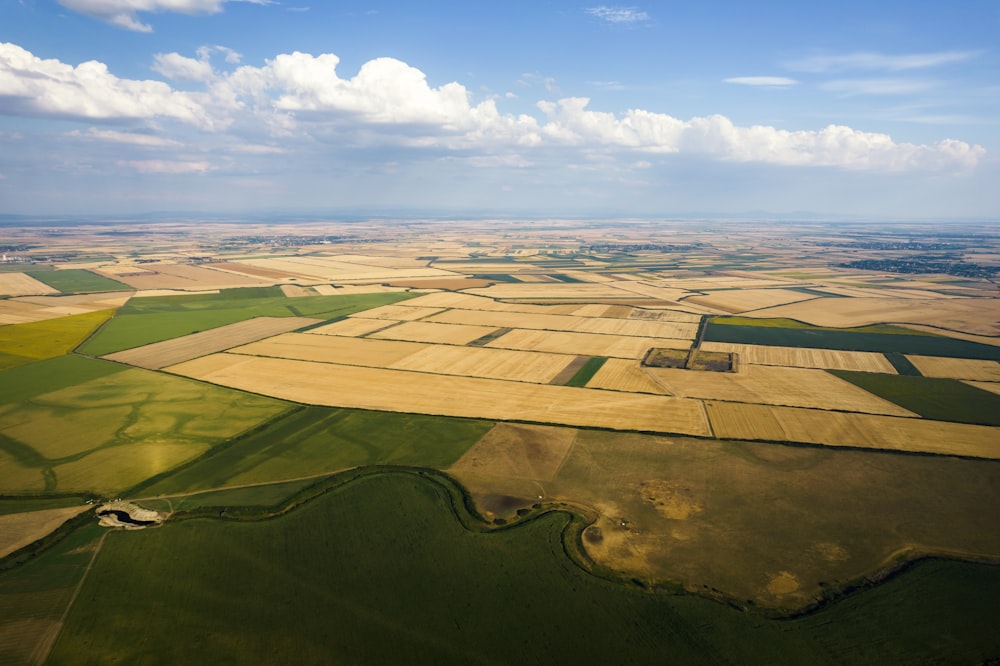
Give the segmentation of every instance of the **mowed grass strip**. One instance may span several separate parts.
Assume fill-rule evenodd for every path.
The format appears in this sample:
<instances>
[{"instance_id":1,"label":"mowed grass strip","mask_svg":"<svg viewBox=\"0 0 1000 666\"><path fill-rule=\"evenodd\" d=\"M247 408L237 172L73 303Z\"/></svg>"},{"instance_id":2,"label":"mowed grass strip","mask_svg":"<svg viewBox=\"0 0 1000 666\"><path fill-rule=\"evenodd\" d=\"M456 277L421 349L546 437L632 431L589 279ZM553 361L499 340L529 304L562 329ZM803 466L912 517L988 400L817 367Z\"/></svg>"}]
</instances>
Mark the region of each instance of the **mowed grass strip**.
<instances>
[{"instance_id":1,"label":"mowed grass strip","mask_svg":"<svg viewBox=\"0 0 1000 666\"><path fill-rule=\"evenodd\" d=\"M92 292L133 290L129 285L84 269L64 269L66 270L42 271L29 271L27 274L39 281L63 293L87 293Z\"/></svg>"},{"instance_id":2,"label":"mowed grass strip","mask_svg":"<svg viewBox=\"0 0 1000 666\"><path fill-rule=\"evenodd\" d=\"M592 357L586 361L570 379L564 384L568 386L579 387L586 386L602 367L608 359L607 357Z\"/></svg>"},{"instance_id":3,"label":"mowed grass strip","mask_svg":"<svg viewBox=\"0 0 1000 666\"><path fill-rule=\"evenodd\" d=\"M277 289L277 295L270 295L270 288L249 288L249 294L243 289L225 290L217 294L152 297L133 299L119 311L118 315L80 348L81 353L98 356L178 337L257 317L307 317L319 319L331 319L410 298L410 294L396 292L352 295L287 298Z\"/></svg>"},{"instance_id":4,"label":"mowed grass strip","mask_svg":"<svg viewBox=\"0 0 1000 666\"><path fill-rule=\"evenodd\" d=\"M828 371L833 374L873 394L890 401L927 419L959 423L1000 426L1000 396L954 379L880 374L843 371Z\"/></svg>"},{"instance_id":5,"label":"mowed grass strip","mask_svg":"<svg viewBox=\"0 0 1000 666\"><path fill-rule=\"evenodd\" d=\"M769 319L757 320L741 317L717 317L710 320L706 326L703 339L709 342L718 342L876 352L894 352L932 356L1000 360L1000 347L884 325L840 329L812 326L794 320L782 319Z\"/></svg>"},{"instance_id":6,"label":"mowed grass strip","mask_svg":"<svg viewBox=\"0 0 1000 666\"><path fill-rule=\"evenodd\" d=\"M0 327L0 370L14 367L35 361L61 356L68 353L83 341L98 327L110 318L114 311L110 309L46 320Z\"/></svg>"},{"instance_id":7,"label":"mowed grass strip","mask_svg":"<svg viewBox=\"0 0 1000 666\"><path fill-rule=\"evenodd\" d=\"M411 475L381 473L337 487L281 517L260 522L189 520L142 532L110 534L87 577L51 656L52 663L99 662L113 654L124 663L140 662L152 653L175 663L395 663L404 654L408 663L662 663L665 654L676 663L809 664L874 663L978 663L1000 650L995 599L1000 593L1000 570L989 566L940 562L924 563L888 582L808 616L792 620L772 620L692 595L657 594L590 576L566 557L563 543L577 533L566 514L548 514L509 529L488 532L462 527L478 525L444 483ZM170 621L151 621L148 611L150 598Z\"/></svg>"}]
</instances>

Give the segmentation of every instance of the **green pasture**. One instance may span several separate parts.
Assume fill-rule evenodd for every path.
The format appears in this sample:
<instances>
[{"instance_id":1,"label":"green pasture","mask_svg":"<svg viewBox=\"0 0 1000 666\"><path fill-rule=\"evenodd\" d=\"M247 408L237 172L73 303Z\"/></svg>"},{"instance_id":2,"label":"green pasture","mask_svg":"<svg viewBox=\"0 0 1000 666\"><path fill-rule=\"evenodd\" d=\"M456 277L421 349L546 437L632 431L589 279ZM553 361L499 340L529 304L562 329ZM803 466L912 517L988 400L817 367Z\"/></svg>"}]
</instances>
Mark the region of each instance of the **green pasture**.
<instances>
[{"instance_id":1,"label":"green pasture","mask_svg":"<svg viewBox=\"0 0 1000 666\"><path fill-rule=\"evenodd\" d=\"M873 452L579 430L569 453L551 479L537 477L529 460L522 469L451 471L477 498L522 497L521 507L538 501L537 496L599 509L603 514L584 546L599 563L650 583L675 582L706 593L719 593L767 607L800 608L822 597L826 589L843 587L858 577L870 574L901 549L931 552L986 554L1000 559L1000 534L992 525L1000 511L1000 462Z\"/></svg>"},{"instance_id":2,"label":"green pasture","mask_svg":"<svg viewBox=\"0 0 1000 666\"><path fill-rule=\"evenodd\" d=\"M99 356L126 349L173 338L261 316L278 317L311 317L326 320L411 298L413 294L399 292L334 296L311 296L295 298L284 297L276 287L222 290L219 294L200 294L139 298L133 299L119 310L119 314L79 349L82 353Z\"/></svg>"},{"instance_id":3,"label":"green pasture","mask_svg":"<svg viewBox=\"0 0 1000 666\"><path fill-rule=\"evenodd\" d=\"M47 497L28 498L22 497L0 497L0 515L5 515L76 506L82 505L86 500L88 496L82 495L67 495Z\"/></svg>"},{"instance_id":4,"label":"green pasture","mask_svg":"<svg viewBox=\"0 0 1000 666\"><path fill-rule=\"evenodd\" d=\"M131 368L0 405L0 454L7 463L0 472L0 492L78 492L115 493L203 454L214 446L272 418L289 408L289 403L167 375ZM29 370L34 365L14 370Z\"/></svg>"},{"instance_id":5,"label":"green pasture","mask_svg":"<svg viewBox=\"0 0 1000 666\"><path fill-rule=\"evenodd\" d=\"M697 596L656 593L590 575L567 558L562 542L573 525L565 513L548 513L507 529L489 532L462 527L476 524L445 481L398 473L379 473L335 488L280 518L258 522L198 519L169 523L159 529L109 534L81 589L51 655L51 663L380 663L610 663L873 664L896 663L981 663L1000 652L999 568L937 560L920 564L884 584L795 620L772 620ZM51 551L34 563L46 567Z\"/></svg>"},{"instance_id":6,"label":"green pasture","mask_svg":"<svg viewBox=\"0 0 1000 666\"><path fill-rule=\"evenodd\" d=\"M65 294L84 293L110 291L130 291L134 289L128 285L84 269L66 269L64 270L30 271L26 273L33 278Z\"/></svg>"},{"instance_id":7,"label":"green pasture","mask_svg":"<svg viewBox=\"0 0 1000 666\"><path fill-rule=\"evenodd\" d=\"M66 355L0 371L0 406L29 400L38 395L58 390L124 371L126 367L119 364L71 355Z\"/></svg>"},{"instance_id":8,"label":"green pasture","mask_svg":"<svg viewBox=\"0 0 1000 666\"><path fill-rule=\"evenodd\" d=\"M970 385L954 379L882 374L837 370L828 370L834 375L926 418L935 420L996 426L1000 426L1000 395Z\"/></svg>"},{"instance_id":9,"label":"green pasture","mask_svg":"<svg viewBox=\"0 0 1000 666\"><path fill-rule=\"evenodd\" d=\"M886 359L891 364L898 374L909 376L923 376L919 370L904 354L897 352L886 352L883 354Z\"/></svg>"},{"instance_id":10,"label":"green pasture","mask_svg":"<svg viewBox=\"0 0 1000 666\"><path fill-rule=\"evenodd\" d=\"M713 342L718 342L873 352L893 352L959 358L1000 360L1000 347L883 325L839 329L813 326L789 319L757 319L727 316L711 318L706 325L703 340Z\"/></svg>"},{"instance_id":11,"label":"green pasture","mask_svg":"<svg viewBox=\"0 0 1000 666\"><path fill-rule=\"evenodd\" d=\"M311 406L290 414L260 430L252 432L190 466L160 480L141 491L144 496L165 495L244 484L280 481L334 472L353 467L378 464L411 465L443 469L451 465L492 427L492 422L413 414L376 412Z\"/></svg>"},{"instance_id":12,"label":"green pasture","mask_svg":"<svg viewBox=\"0 0 1000 666\"><path fill-rule=\"evenodd\" d=\"M20 324L9 325L0 327L0 371L36 361L64 355L68 353L89 336L95 329L106 321L113 315L114 311L109 309L100 311Z\"/></svg>"},{"instance_id":13,"label":"green pasture","mask_svg":"<svg viewBox=\"0 0 1000 666\"><path fill-rule=\"evenodd\" d=\"M590 357L576 373L575 375L566 382L565 386L581 387L585 386L594 376L607 361L607 357Z\"/></svg>"}]
</instances>

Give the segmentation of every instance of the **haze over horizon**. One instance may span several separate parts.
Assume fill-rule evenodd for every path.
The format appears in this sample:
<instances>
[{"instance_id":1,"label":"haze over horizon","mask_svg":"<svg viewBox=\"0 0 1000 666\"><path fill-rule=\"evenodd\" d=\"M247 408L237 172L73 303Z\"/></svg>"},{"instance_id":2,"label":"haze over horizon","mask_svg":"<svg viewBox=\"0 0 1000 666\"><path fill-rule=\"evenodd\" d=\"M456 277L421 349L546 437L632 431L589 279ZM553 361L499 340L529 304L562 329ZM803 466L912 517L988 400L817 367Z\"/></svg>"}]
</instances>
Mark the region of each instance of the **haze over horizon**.
<instances>
[{"instance_id":1,"label":"haze over horizon","mask_svg":"<svg viewBox=\"0 0 1000 666\"><path fill-rule=\"evenodd\" d=\"M163 210L238 214L255 210L408 210L586 215L608 211L621 217L707 211L723 214L809 211L833 216L991 218L1000 213L1000 84L996 80L1000 5L986 0L934 3L852 1L820 6L778 1L751 8L743 3L610 5L562 2L503 4L363 2L296 4L266 0L22 0L0 6L0 212L8 214L132 214Z\"/></svg>"}]
</instances>

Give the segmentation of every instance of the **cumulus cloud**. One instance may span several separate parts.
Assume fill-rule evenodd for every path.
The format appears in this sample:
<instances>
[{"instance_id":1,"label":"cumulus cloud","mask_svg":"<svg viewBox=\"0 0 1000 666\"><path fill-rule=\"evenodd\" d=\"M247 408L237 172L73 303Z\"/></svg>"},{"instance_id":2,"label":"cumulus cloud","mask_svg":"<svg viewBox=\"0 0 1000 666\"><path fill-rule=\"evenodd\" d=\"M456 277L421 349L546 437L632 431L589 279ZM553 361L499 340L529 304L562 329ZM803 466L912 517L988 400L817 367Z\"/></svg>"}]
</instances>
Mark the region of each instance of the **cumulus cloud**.
<instances>
[{"instance_id":1,"label":"cumulus cloud","mask_svg":"<svg viewBox=\"0 0 1000 666\"><path fill-rule=\"evenodd\" d=\"M152 69L169 79L177 81L208 81L214 77L214 72L211 64L207 58L196 59L183 56L175 53L159 53L154 55L154 62Z\"/></svg>"},{"instance_id":2,"label":"cumulus cloud","mask_svg":"<svg viewBox=\"0 0 1000 666\"><path fill-rule=\"evenodd\" d=\"M152 26L139 20L137 12L153 13L174 12L192 15L219 13L225 3L233 0L59 0L60 4L71 10L129 30L141 32L152 32ZM271 0L234 0L255 4L271 4Z\"/></svg>"},{"instance_id":3,"label":"cumulus cloud","mask_svg":"<svg viewBox=\"0 0 1000 666\"><path fill-rule=\"evenodd\" d=\"M102 130L92 127L85 132L75 130L65 133L67 137L134 145L153 148L170 148L183 146L180 142L168 138L145 134L130 132L123 132L112 130Z\"/></svg>"},{"instance_id":4,"label":"cumulus cloud","mask_svg":"<svg viewBox=\"0 0 1000 666\"><path fill-rule=\"evenodd\" d=\"M733 77L724 79L724 83L729 83L742 85L765 87L786 87L798 84L797 80L788 77L772 76L747 76L743 77Z\"/></svg>"},{"instance_id":5,"label":"cumulus cloud","mask_svg":"<svg viewBox=\"0 0 1000 666\"><path fill-rule=\"evenodd\" d=\"M874 70L897 71L927 68L967 61L981 54L977 51L942 51L938 52L893 55L874 52L861 52L837 55L818 55L786 63L790 70L819 73L850 70Z\"/></svg>"},{"instance_id":6,"label":"cumulus cloud","mask_svg":"<svg viewBox=\"0 0 1000 666\"><path fill-rule=\"evenodd\" d=\"M432 87L422 71L396 59L380 58L364 63L356 75L347 79L337 74L338 56L331 54L282 53L259 67L243 65L230 72L212 72L206 61L173 54L158 59L161 71L186 80L200 80L206 91L199 93L178 92L165 82L117 79L101 63L89 62L75 67L53 60L41 60L17 46L0 43L0 113L78 119L140 119L149 122L171 119L210 131L231 130L245 144L266 145L279 136L287 150L316 141L358 146L393 146L452 151L470 158L486 156L510 164L535 161L543 150L577 151L580 156L648 161L653 154L694 155L716 160L895 171L913 169L961 169L973 167L986 151L951 138L929 146L895 142L890 136L834 124L819 130L791 131L763 125L738 126L721 114L684 120L640 108L620 114L591 110L587 98L571 97L537 103L540 117L502 113L492 98L474 104L467 89L456 81ZM147 173L177 173L209 167L203 162L144 162L128 164ZM122 132L97 134L90 131L89 138L138 143L154 140Z\"/></svg>"},{"instance_id":7,"label":"cumulus cloud","mask_svg":"<svg viewBox=\"0 0 1000 666\"><path fill-rule=\"evenodd\" d=\"M606 22L614 24L632 24L646 22L650 20L648 13L636 7L606 6L602 5L585 9L587 13Z\"/></svg>"},{"instance_id":8,"label":"cumulus cloud","mask_svg":"<svg viewBox=\"0 0 1000 666\"><path fill-rule=\"evenodd\" d=\"M0 43L0 112L10 115L39 116L79 119L137 119L165 117L204 127L212 126L213 122L194 95L172 90L168 84L159 81L120 79L109 72L105 64L95 61L87 61L75 67L53 59L43 60L15 44Z\"/></svg>"}]
</instances>

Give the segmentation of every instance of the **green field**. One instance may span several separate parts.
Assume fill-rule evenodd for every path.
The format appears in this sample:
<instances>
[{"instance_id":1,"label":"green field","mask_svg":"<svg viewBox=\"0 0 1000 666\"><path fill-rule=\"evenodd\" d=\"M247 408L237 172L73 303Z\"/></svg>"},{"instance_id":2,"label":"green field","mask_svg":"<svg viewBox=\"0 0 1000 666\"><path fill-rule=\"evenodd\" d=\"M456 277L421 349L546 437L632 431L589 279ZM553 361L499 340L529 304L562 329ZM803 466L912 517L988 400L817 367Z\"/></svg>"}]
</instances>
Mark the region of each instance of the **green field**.
<instances>
[{"instance_id":1,"label":"green field","mask_svg":"<svg viewBox=\"0 0 1000 666\"><path fill-rule=\"evenodd\" d=\"M71 355L67 355L0 371L0 405L27 401L39 395L124 371L126 367L119 364Z\"/></svg>"},{"instance_id":2,"label":"green field","mask_svg":"<svg viewBox=\"0 0 1000 666\"><path fill-rule=\"evenodd\" d=\"M575 375L566 382L565 386L583 387L594 377L607 360L607 357L592 357L584 363L584 365L577 371Z\"/></svg>"},{"instance_id":3,"label":"green field","mask_svg":"<svg viewBox=\"0 0 1000 666\"><path fill-rule=\"evenodd\" d=\"M289 403L139 369L127 369L5 404L0 411L0 492L68 492L89 491L108 494L120 491L204 453L212 447L289 409ZM97 361L91 361L81 368L89 372ZM54 360L83 360L72 356ZM16 370L28 370L36 366L27 366Z\"/></svg>"},{"instance_id":4,"label":"green field","mask_svg":"<svg viewBox=\"0 0 1000 666\"><path fill-rule=\"evenodd\" d=\"M412 414L374 412L310 406L295 412L230 444L226 447L142 490L143 496L166 495L236 485L277 481L334 472L357 466L380 464L415 465L440 469L448 467L493 426L492 422Z\"/></svg>"},{"instance_id":5,"label":"green field","mask_svg":"<svg viewBox=\"0 0 1000 666\"><path fill-rule=\"evenodd\" d=\"M110 291L130 291L134 289L128 285L84 269L64 269L66 270L28 271L27 274L39 281L65 294L84 293Z\"/></svg>"},{"instance_id":6,"label":"green field","mask_svg":"<svg viewBox=\"0 0 1000 666\"><path fill-rule=\"evenodd\" d=\"M84 340L99 326L110 318L115 311L105 310L22 324L9 325L0 327L0 370L8 369L36 361L61 356L68 353Z\"/></svg>"},{"instance_id":7,"label":"green field","mask_svg":"<svg viewBox=\"0 0 1000 666\"><path fill-rule=\"evenodd\" d=\"M961 358L1000 360L1000 347L883 325L841 329L813 326L789 319L757 319L727 316L710 318L704 332L703 341L857 351L890 352Z\"/></svg>"},{"instance_id":8,"label":"green field","mask_svg":"<svg viewBox=\"0 0 1000 666\"><path fill-rule=\"evenodd\" d=\"M277 317L297 316L330 319L411 298L413 294L398 292L337 296L311 296L295 298L284 297L277 288L247 288L224 290L217 294L203 294L141 298L133 299L119 310L119 314L79 349L82 353L98 356L262 316Z\"/></svg>"},{"instance_id":9,"label":"green field","mask_svg":"<svg viewBox=\"0 0 1000 666\"><path fill-rule=\"evenodd\" d=\"M280 518L259 522L200 519L171 523L160 529L109 534L69 614L50 659L54 663L222 663L475 663L763 663L980 663L1000 651L996 598L1000 593L1000 568L933 560L815 614L792 620L771 620L696 596L656 593L589 575L565 556L562 537L571 523L566 514L550 513L508 529L488 533L461 525L476 525L444 481L398 473L379 473L339 486Z\"/></svg>"},{"instance_id":10,"label":"green field","mask_svg":"<svg viewBox=\"0 0 1000 666\"><path fill-rule=\"evenodd\" d=\"M919 370L904 354L897 352L887 352L883 354L899 375L914 376L923 376Z\"/></svg>"},{"instance_id":11,"label":"green field","mask_svg":"<svg viewBox=\"0 0 1000 666\"><path fill-rule=\"evenodd\" d=\"M828 370L833 374L876 395L929 419L953 422L1000 426L1000 395L969 385L958 380L917 376L892 375L836 370Z\"/></svg>"}]
</instances>

